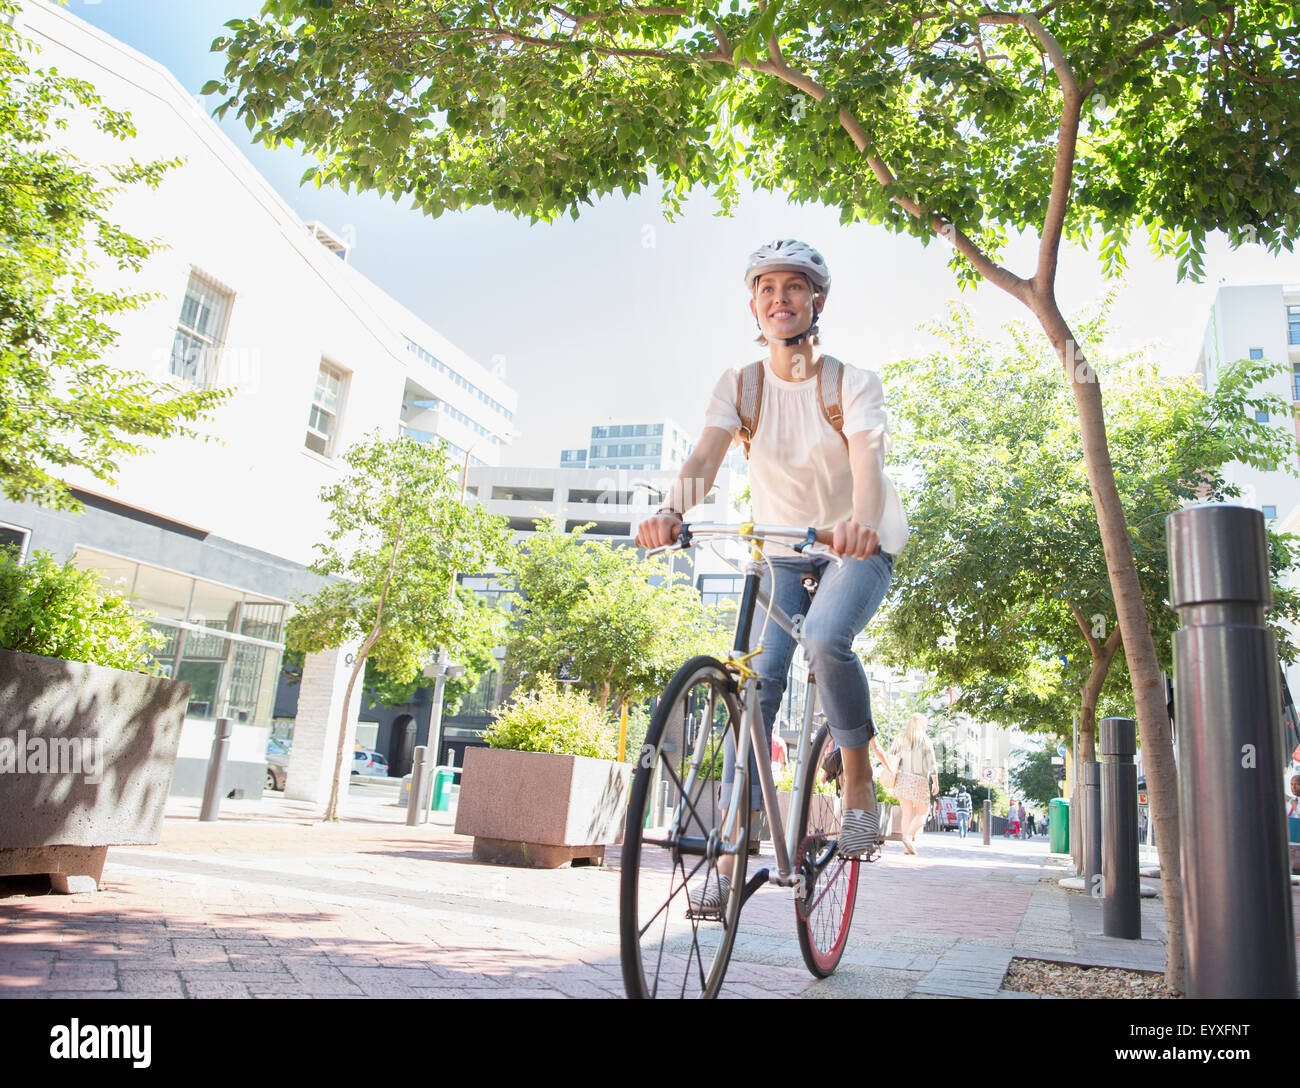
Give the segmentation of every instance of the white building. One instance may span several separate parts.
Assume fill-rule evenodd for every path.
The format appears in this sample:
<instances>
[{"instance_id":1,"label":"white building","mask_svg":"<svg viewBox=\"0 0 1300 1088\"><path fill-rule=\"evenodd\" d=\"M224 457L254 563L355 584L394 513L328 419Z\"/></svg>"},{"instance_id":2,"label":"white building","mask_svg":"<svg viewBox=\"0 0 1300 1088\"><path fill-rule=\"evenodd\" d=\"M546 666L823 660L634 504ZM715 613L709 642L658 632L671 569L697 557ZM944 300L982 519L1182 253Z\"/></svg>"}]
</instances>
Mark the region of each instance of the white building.
<instances>
[{"instance_id":1,"label":"white building","mask_svg":"<svg viewBox=\"0 0 1300 1088\"><path fill-rule=\"evenodd\" d=\"M1217 291L1205 329L1203 344L1195 364L1195 374L1205 390L1215 389L1221 369L1238 359L1262 359L1286 364L1285 371L1264 385L1260 391L1276 394L1290 404L1300 403L1300 285L1262 285L1254 286L1223 286ZM1225 477L1244 488L1240 503L1261 509L1275 530L1300 504L1300 479L1279 468L1269 472L1238 463L1225 467ZM1267 420L1262 412L1256 417L1300 436L1300 423L1283 414Z\"/></svg>"},{"instance_id":2,"label":"white building","mask_svg":"<svg viewBox=\"0 0 1300 1088\"><path fill-rule=\"evenodd\" d=\"M561 450L560 467L614 470L665 471L681 467L695 447L690 434L670 418L650 420L612 420L590 427L589 444L585 447Z\"/></svg>"},{"instance_id":3,"label":"white building","mask_svg":"<svg viewBox=\"0 0 1300 1088\"><path fill-rule=\"evenodd\" d=\"M516 539L533 531L536 518L559 519L567 532L585 523L593 523L584 535L630 544L641 522L653 514L676 477L676 471L614 470L504 466L470 468L467 488L490 512L507 518ZM741 482L734 473L723 467L708 494L686 511L688 519L730 522L740 521L739 492ZM730 576L734 573L705 547L691 552L698 589L701 575ZM733 548L727 554L738 555L740 550Z\"/></svg>"},{"instance_id":4,"label":"white building","mask_svg":"<svg viewBox=\"0 0 1300 1088\"><path fill-rule=\"evenodd\" d=\"M116 367L195 387L230 386L235 392L203 427L213 441L172 440L155 444L155 452L125 461L113 487L82 473L67 477L87 507L78 516L0 500L5 538L100 569L154 613L167 636L166 668L193 686L174 790L192 793L208 755L215 716L231 716L237 724L231 755L236 777L255 773L259 788L288 602L320 581L304 569L328 524L320 490L340 476L340 452L372 431L448 442L455 460L490 466L499 460L501 437L510 432L517 397L507 385L346 264L346 243L327 228L301 221L168 70L52 4L26 2L15 25L42 50L31 63L90 81L106 104L129 112L140 135L126 144L107 138L76 113L57 140L91 164L184 157L184 165L168 172L157 190L132 186L116 198L109 218L135 235L167 242L137 276L106 264L96 274L98 287L157 294L151 305L119 318L120 338L108 361ZM307 661L289 775L289 795L317 799L327 789L346 673L345 649Z\"/></svg>"}]
</instances>

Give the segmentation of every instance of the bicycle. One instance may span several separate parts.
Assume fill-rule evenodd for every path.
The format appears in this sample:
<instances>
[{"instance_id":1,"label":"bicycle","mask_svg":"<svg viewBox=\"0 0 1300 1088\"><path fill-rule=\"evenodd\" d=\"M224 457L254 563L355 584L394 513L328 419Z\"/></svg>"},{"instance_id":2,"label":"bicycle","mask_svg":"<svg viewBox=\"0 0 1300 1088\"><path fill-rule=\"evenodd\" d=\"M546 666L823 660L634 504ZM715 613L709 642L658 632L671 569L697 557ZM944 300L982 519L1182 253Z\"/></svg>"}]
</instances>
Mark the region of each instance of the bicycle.
<instances>
[{"instance_id":1,"label":"bicycle","mask_svg":"<svg viewBox=\"0 0 1300 1088\"><path fill-rule=\"evenodd\" d=\"M833 759L836 750L823 715L816 712L816 679L810 668L787 819L782 822L758 696L758 676L749 663L760 653L767 622L775 622L798 640L800 624L774 605L760 587L763 540L784 540L801 554L825 555L838 564L843 560L828 551L810 551L814 543L830 543L830 532L782 526L703 524L682 525L676 544L651 551L684 550L706 541L732 537L751 544L730 655L723 660L701 655L686 662L669 681L651 720L632 780L621 863L620 896L620 950L625 989L629 997L715 997L722 985L736 938L742 907L759 888L769 883L793 889L799 947L808 970L817 978L830 976L841 961L852 920L861 860L837 854L843 778ZM750 750L761 755L755 762L763 807L772 831L777 869L762 868L745 881L750 853ZM729 893L716 911L698 911L691 906L691 896L716 876L721 858L734 858ZM725 807L715 792L727 735L734 741L734 785ZM747 650L756 607L761 604L768 615L755 649ZM806 576L804 586L814 594L817 581Z\"/></svg>"}]
</instances>

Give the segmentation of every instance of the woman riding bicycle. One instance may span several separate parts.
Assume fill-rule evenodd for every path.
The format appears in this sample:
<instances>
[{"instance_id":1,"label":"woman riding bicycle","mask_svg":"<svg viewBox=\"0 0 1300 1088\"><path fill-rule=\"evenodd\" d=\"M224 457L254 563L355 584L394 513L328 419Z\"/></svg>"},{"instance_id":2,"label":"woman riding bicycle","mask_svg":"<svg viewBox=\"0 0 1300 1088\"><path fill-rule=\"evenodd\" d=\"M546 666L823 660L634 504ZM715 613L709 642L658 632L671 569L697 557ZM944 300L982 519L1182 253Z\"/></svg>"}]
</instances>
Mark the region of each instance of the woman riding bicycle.
<instances>
[{"instance_id":1,"label":"woman riding bicycle","mask_svg":"<svg viewBox=\"0 0 1300 1088\"><path fill-rule=\"evenodd\" d=\"M750 308L761 332L757 342L768 347L757 386L742 403L740 371L730 369L719 378L707 410L703 433L659 511L639 526L635 542L648 550L675 542L686 509L709 491L736 435L747 437L753 521L834 529L831 549L844 559L835 567L825 557L803 556L784 545L768 542L761 588L792 617L803 616L799 639L819 681L828 724L842 754L844 814L838 841L841 855L867 856L877 847L878 815L867 744L874 733L866 673L851 644L877 610L890 583L894 559L906 544L909 526L897 493L883 470L888 433L881 381L875 373L830 361L819 350L818 322L832 282L823 256L803 242L790 239L771 242L750 255L745 272ZM763 649L753 666L761 678L760 703L769 740L786 684L795 641L777 624L768 624ZM842 366L840 396L843 423L838 431L824 405L820 378L824 365ZM719 864L719 880L704 890L704 903L725 898L730 857ZM724 765L723 802L728 802L735 760L729 754ZM811 600L801 578L811 570L820 582ZM759 808L757 776L752 774L751 809Z\"/></svg>"}]
</instances>

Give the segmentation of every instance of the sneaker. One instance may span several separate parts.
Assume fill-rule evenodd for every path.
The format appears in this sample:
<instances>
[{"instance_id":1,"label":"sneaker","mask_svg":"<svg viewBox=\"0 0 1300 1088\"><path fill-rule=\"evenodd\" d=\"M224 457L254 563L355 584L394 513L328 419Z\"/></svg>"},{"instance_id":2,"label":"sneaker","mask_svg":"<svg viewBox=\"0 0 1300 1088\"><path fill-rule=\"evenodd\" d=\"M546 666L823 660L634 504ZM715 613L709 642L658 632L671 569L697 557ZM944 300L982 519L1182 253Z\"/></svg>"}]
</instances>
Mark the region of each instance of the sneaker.
<instances>
[{"instance_id":1,"label":"sneaker","mask_svg":"<svg viewBox=\"0 0 1300 1088\"><path fill-rule=\"evenodd\" d=\"M722 911L730 895L731 883L729 878L715 872L708 877L702 887L689 894L689 907L687 913L687 918L697 918L720 919Z\"/></svg>"},{"instance_id":2,"label":"sneaker","mask_svg":"<svg viewBox=\"0 0 1300 1088\"><path fill-rule=\"evenodd\" d=\"M838 838L838 852L841 856L852 857L861 857L868 860L879 851L880 843L878 813L869 813L861 809L849 809L844 815Z\"/></svg>"}]
</instances>

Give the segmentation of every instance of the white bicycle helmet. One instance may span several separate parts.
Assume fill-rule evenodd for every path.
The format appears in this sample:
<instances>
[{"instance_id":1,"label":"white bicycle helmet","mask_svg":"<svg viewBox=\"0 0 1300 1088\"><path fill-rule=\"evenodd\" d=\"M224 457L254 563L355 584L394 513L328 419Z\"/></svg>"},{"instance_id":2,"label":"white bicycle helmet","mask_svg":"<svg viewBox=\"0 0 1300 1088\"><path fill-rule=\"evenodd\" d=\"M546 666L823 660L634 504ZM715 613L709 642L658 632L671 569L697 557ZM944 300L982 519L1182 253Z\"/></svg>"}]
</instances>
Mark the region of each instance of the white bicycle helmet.
<instances>
[{"instance_id":1,"label":"white bicycle helmet","mask_svg":"<svg viewBox=\"0 0 1300 1088\"><path fill-rule=\"evenodd\" d=\"M806 243L795 239L781 239L770 242L751 253L747 262L745 277L746 287L753 293L755 280L766 272L787 271L803 273L824 298L828 297L831 283L831 277L825 261L819 252ZM795 346L818 332L818 314L814 308L812 324L803 333L783 341L786 346Z\"/></svg>"},{"instance_id":2,"label":"white bicycle helmet","mask_svg":"<svg viewBox=\"0 0 1300 1088\"><path fill-rule=\"evenodd\" d=\"M803 272L825 297L829 294L831 278L826 262L819 252L804 242L794 239L783 239L768 243L753 252L748 258L745 276L746 287L752 292L755 279L763 273L777 271Z\"/></svg>"}]
</instances>

